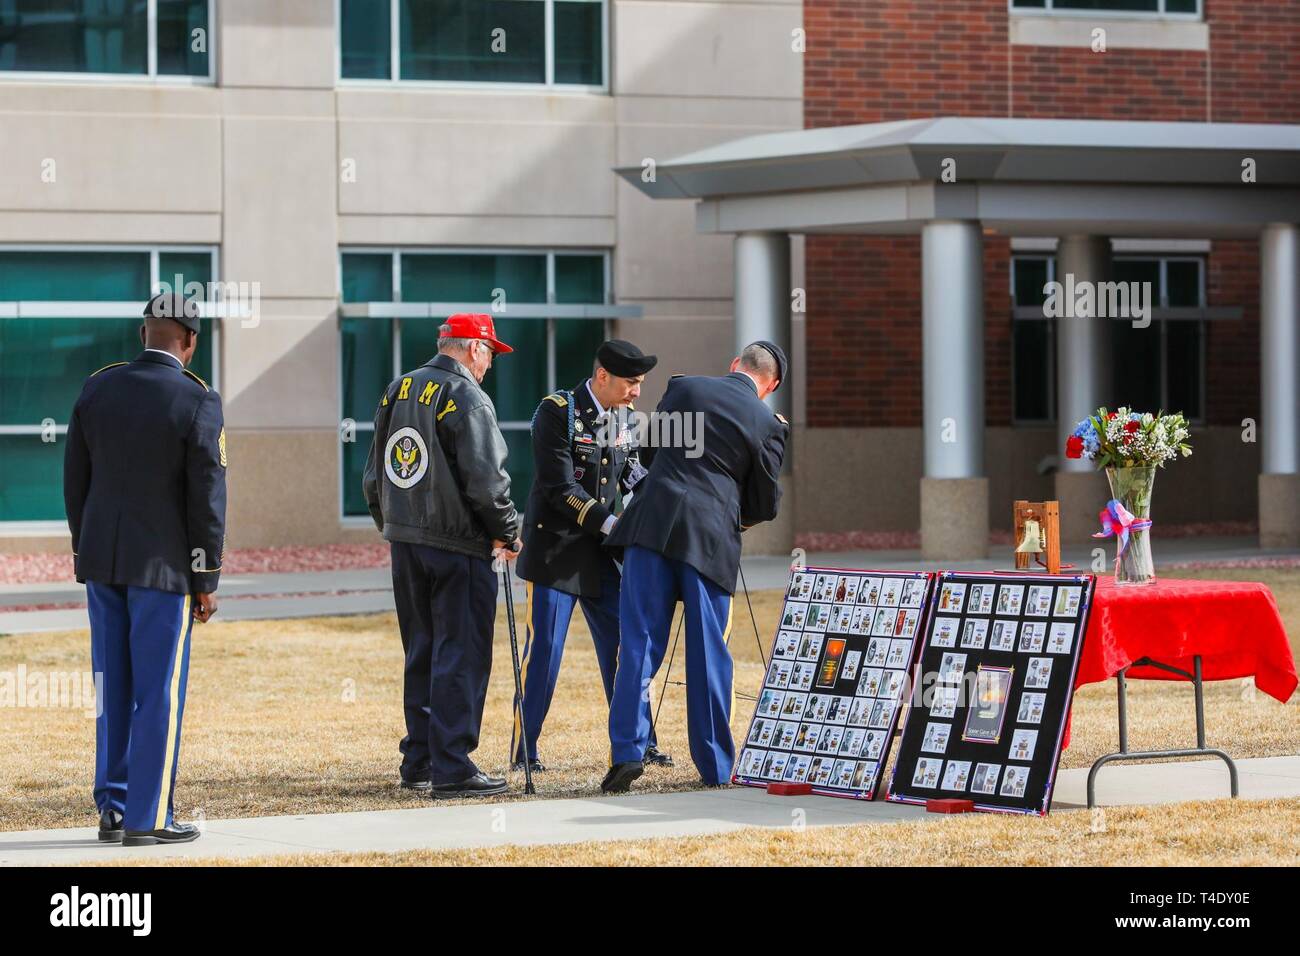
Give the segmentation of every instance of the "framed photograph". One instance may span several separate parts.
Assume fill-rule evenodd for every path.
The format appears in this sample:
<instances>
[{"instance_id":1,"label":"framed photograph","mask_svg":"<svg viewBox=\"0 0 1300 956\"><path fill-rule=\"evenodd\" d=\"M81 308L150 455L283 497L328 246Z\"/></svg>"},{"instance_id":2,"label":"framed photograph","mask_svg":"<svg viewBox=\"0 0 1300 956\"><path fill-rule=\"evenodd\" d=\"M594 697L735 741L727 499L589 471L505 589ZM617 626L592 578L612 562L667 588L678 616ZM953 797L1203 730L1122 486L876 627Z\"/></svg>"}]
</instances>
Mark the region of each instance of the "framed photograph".
<instances>
[{"instance_id":1,"label":"framed photograph","mask_svg":"<svg viewBox=\"0 0 1300 956\"><path fill-rule=\"evenodd\" d=\"M773 646L773 658L791 659L796 658L801 635L797 632L786 630L780 630Z\"/></svg>"},{"instance_id":2,"label":"framed photograph","mask_svg":"<svg viewBox=\"0 0 1300 956\"><path fill-rule=\"evenodd\" d=\"M840 578L840 583L837 590L835 599L837 603L843 603L856 604L857 596L861 579L855 575L845 575Z\"/></svg>"},{"instance_id":3,"label":"framed photograph","mask_svg":"<svg viewBox=\"0 0 1300 956\"><path fill-rule=\"evenodd\" d=\"M930 716L938 718L950 718L954 717L957 704L960 694L960 688L949 686L939 685L932 688L932 700Z\"/></svg>"},{"instance_id":4,"label":"framed photograph","mask_svg":"<svg viewBox=\"0 0 1300 956\"><path fill-rule=\"evenodd\" d=\"M833 596L838 582L838 576L827 574L818 574L816 580L812 594L811 600L815 602L829 602L833 600Z\"/></svg>"},{"instance_id":5,"label":"framed photograph","mask_svg":"<svg viewBox=\"0 0 1300 956\"><path fill-rule=\"evenodd\" d=\"M904 581L900 604L904 607L918 609L922 607L927 583L923 578L912 578Z\"/></svg>"},{"instance_id":6,"label":"framed photograph","mask_svg":"<svg viewBox=\"0 0 1300 956\"><path fill-rule=\"evenodd\" d=\"M900 603L902 595L902 580L895 578L885 578L882 583L882 588L880 601L880 605L888 607L898 607Z\"/></svg>"},{"instance_id":7,"label":"framed photograph","mask_svg":"<svg viewBox=\"0 0 1300 956\"><path fill-rule=\"evenodd\" d=\"M827 703L825 722L830 724L846 725L852 698L839 695L831 695Z\"/></svg>"},{"instance_id":8,"label":"framed photograph","mask_svg":"<svg viewBox=\"0 0 1300 956\"><path fill-rule=\"evenodd\" d=\"M944 763L943 759L922 757L917 760L912 779L912 785L919 788L936 789L940 781L941 768Z\"/></svg>"},{"instance_id":9,"label":"framed photograph","mask_svg":"<svg viewBox=\"0 0 1300 956\"><path fill-rule=\"evenodd\" d=\"M991 634L987 648L992 651L1004 651L1009 652L1015 650L1016 637L1020 622L995 619L992 623Z\"/></svg>"},{"instance_id":10,"label":"framed photograph","mask_svg":"<svg viewBox=\"0 0 1300 956\"><path fill-rule=\"evenodd\" d=\"M859 592L859 603L876 606L880 604L881 579L877 577L868 577L863 579Z\"/></svg>"},{"instance_id":11,"label":"framed photograph","mask_svg":"<svg viewBox=\"0 0 1300 956\"><path fill-rule=\"evenodd\" d=\"M858 650L852 650L845 652L843 666L841 672L841 679L848 680L856 680L862 655L862 651Z\"/></svg>"},{"instance_id":12,"label":"framed photograph","mask_svg":"<svg viewBox=\"0 0 1300 956\"><path fill-rule=\"evenodd\" d=\"M816 664L810 661L802 661L794 663L790 681L790 688L800 691L808 691L811 687L816 670Z\"/></svg>"},{"instance_id":13,"label":"framed photograph","mask_svg":"<svg viewBox=\"0 0 1300 956\"><path fill-rule=\"evenodd\" d=\"M841 755L849 756L855 758L859 756L866 733L865 729L859 728L845 728L839 751Z\"/></svg>"},{"instance_id":14,"label":"framed photograph","mask_svg":"<svg viewBox=\"0 0 1300 956\"><path fill-rule=\"evenodd\" d=\"M1033 585L1028 588L1027 602L1024 612L1026 616L1038 616L1045 617L1051 614L1053 586L1047 585Z\"/></svg>"},{"instance_id":15,"label":"framed photograph","mask_svg":"<svg viewBox=\"0 0 1300 956\"><path fill-rule=\"evenodd\" d=\"M965 792L969 780L971 761L948 760L945 765L941 786L942 790Z\"/></svg>"},{"instance_id":16,"label":"framed photograph","mask_svg":"<svg viewBox=\"0 0 1300 956\"><path fill-rule=\"evenodd\" d=\"M805 710L804 719L820 723L825 721L832 696L818 693L810 695Z\"/></svg>"},{"instance_id":17,"label":"framed photograph","mask_svg":"<svg viewBox=\"0 0 1300 956\"><path fill-rule=\"evenodd\" d=\"M846 723L851 726L859 726L863 727L867 726L872 701L860 696L855 696L850 704Z\"/></svg>"},{"instance_id":18,"label":"framed photograph","mask_svg":"<svg viewBox=\"0 0 1300 956\"><path fill-rule=\"evenodd\" d=\"M1043 689L1049 687L1053 662L1053 658L1039 657L1029 659L1024 686L1028 688Z\"/></svg>"},{"instance_id":19,"label":"framed photograph","mask_svg":"<svg viewBox=\"0 0 1300 956\"><path fill-rule=\"evenodd\" d=\"M922 740L921 749L924 753L942 754L946 751L952 725L945 722L929 722L926 727L925 735Z\"/></svg>"},{"instance_id":20,"label":"framed photograph","mask_svg":"<svg viewBox=\"0 0 1300 956\"><path fill-rule=\"evenodd\" d=\"M816 661L820 655L822 645L825 639L824 635L816 633L804 633L800 641L796 655L797 659L805 661Z\"/></svg>"},{"instance_id":21,"label":"framed photograph","mask_svg":"<svg viewBox=\"0 0 1300 956\"><path fill-rule=\"evenodd\" d=\"M968 594L966 612L968 614L975 614L986 615L992 612L997 584L991 583L977 583L970 585Z\"/></svg>"},{"instance_id":22,"label":"framed photograph","mask_svg":"<svg viewBox=\"0 0 1300 956\"><path fill-rule=\"evenodd\" d=\"M856 761L840 759L834 762L831 779L834 787L848 789L851 785Z\"/></svg>"},{"instance_id":23,"label":"framed photograph","mask_svg":"<svg viewBox=\"0 0 1300 956\"><path fill-rule=\"evenodd\" d=\"M784 719L799 720L802 716L808 695L803 693L792 693L787 693L784 701L779 710L779 716Z\"/></svg>"},{"instance_id":24,"label":"framed photograph","mask_svg":"<svg viewBox=\"0 0 1300 956\"><path fill-rule=\"evenodd\" d=\"M893 701L899 700L907 683L907 670L884 670L885 677L878 696Z\"/></svg>"},{"instance_id":25,"label":"framed photograph","mask_svg":"<svg viewBox=\"0 0 1300 956\"><path fill-rule=\"evenodd\" d=\"M830 605L813 603L808 606L807 618L804 625L805 630L810 631L825 632L830 620Z\"/></svg>"},{"instance_id":26,"label":"framed photograph","mask_svg":"<svg viewBox=\"0 0 1300 956\"><path fill-rule=\"evenodd\" d=\"M963 625L960 646L967 649L981 649L985 647L990 623L987 619L977 618L966 618Z\"/></svg>"},{"instance_id":27,"label":"framed photograph","mask_svg":"<svg viewBox=\"0 0 1300 956\"><path fill-rule=\"evenodd\" d=\"M792 749L794 750L810 752L816 750L822 731L823 725L805 722L800 725Z\"/></svg>"},{"instance_id":28,"label":"framed photograph","mask_svg":"<svg viewBox=\"0 0 1300 956\"><path fill-rule=\"evenodd\" d=\"M857 761L850 787L854 790L866 790L872 788L875 782L876 764L868 761Z\"/></svg>"},{"instance_id":29,"label":"framed photograph","mask_svg":"<svg viewBox=\"0 0 1300 956\"><path fill-rule=\"evenodd\" d=\"M1042 693L1022 692L1016 720L1017 723L1040 724L1042 719L1046 700L1046 694Z\"/></svg>"},{"instance_id":30,"label":"framed photograph","mask_svg":"<svg viewBox=\"0 0 1300 956\"><path fill-rule=\"evenodd\" d=\"M1053 612L1054 617L1067 617L1072 618L1077 616L1081 605L1083 588L1079 586L1061 586L1057 591L1055 606Z\"/></svg>"},{"instance_id":31,"label":"framed photograph","mask_svg":"<svg viewBox=\"0 0 1300 956\"><path fill-rule=\"evenodd\" d=\"M792 601L807 601L811 593L814 582L814 575L804 572L793 572L787 592L787 597Z\"/></svg>"},{"instance_id":32,"label":"framed photograph","mask_svg":"<svg viewBox=\"0 0 1300 956\"><path fill-rule=\"evenodd\" d=\"M888 637L892 636L897 615L895 610L883 607L876 609L872 630L872 635Z\"/></svg>"},{"instance_id":33,"label":"framed photograph","mask_svg":"<svg viewBox=\"0 0 1300 956\"><path fill-rule=\"evenodd\" d=\"M1000 764L977 763L971 783L970 791L977 794L990 795L995 793L1001 768Z\"/></svg>"},{"instance_id":34,"label":"framed photograph","mask_svg":"<svg viewBox=\"0 0 1300 956\"><path fill-rule=\"evenodd\" d=\"M791 750L798 731L798 723L794 721L780 721L777 725L776 732L773 739L772 746L777 749L784 750Z\"/></svg>"},{"instance_id":35,"label":"framed photograph","mask_svg":"<svg viewBox=\"0 0 1300 956\"><path fill-rule=\"evenodd\" d=\"M765 686L783 689L788 686L793 666L793 663L787 660L773 659L770 664Z\"/></svg>"},{"instance_id":36,"label":"framed photograph","mask_svg":"<svg viewBox=\"0 0 1300 956\"><path fill-rule=\"evenodd\" d=\"M895 639L890 642L890 648L884 666L892 668L906 668L911 661L912 642L907 639Z\"/></svg>"},{"instance_id":37,"label":"framed photograph","mask_svg":"<svg viewBox=\"0 0 1300 956\"><path fill-rule=\"evenodd\" d=\"M866 697L875 697L880 696L881 683L884 672L881 668L868 668L862 672L856 693Z\"/></svg>"},{"instance_id":38,"label":"framed photograph","mask_svg":"<svg viewBox=\"0 0 1300 956\"><path fill-rule=\"evenodd\" d=\"M776 717L780 712L785 694L780 691L766 689L761 692L755 716L766 717Z\"/></svg>"},{"instance_id":39,"label":"framed photograph","mask_svg":"<svg viewBox=\"0 0 1300 956\"><path fill-rule=\"evenodd\" d=\"M742 774L748 776L758 776L762 769L765 752L752 748L747 748L742 751L738 765Z\"/></svg>"},{"instance_id":40,"label":"framed photograph","mask_svg":"<svg viewBox=\"0 0 1300 956\"><path fill-rule=\"evenodd\" d=\"M1011 745L1008 757L1014 761L1032 761L1038 734L1038 730L1016 729L1013 733Z\"/></svg>"},{"instance_id":41,"label":"framed photograph","mask_svg":"<svg viewBox=\"0 0 1300 956\"><path fill-rule=\"evenodd\" d=\"M852 619L854 607L849 605L834 605L832 612L832 622L829 630L838 633L849 633L851 630Z\"/></svg>"},{"instance_id":42,"label":"framed photograph","mask_svg":"<svg viewBox=\"0 0 1300 956\"><path fill-rule=\"evenodd\" d=\"M967 655L963 653L944 653L942 658L938 674L938 681L942 684L959 684L964 678Z\"/></svg>"},{"instance_id":43,"label":"framed photograph","mask_svg":"<svg viewBox=\"0 0 1300 956\"><path fill-rule=\"evenodd\" d=\"M890 640L875 638L868 643L866 664L871 667L883 667L888 659L890 644Z\"/></svg>"},{"instance_id":44,"label":"framed photograph","mask_svg":"<svg viewBox=\"0 0 1300 956\"><path fill-rule=\"evenodd\" d=\"M930 646L951 648L956 646L961 619L952 617L936 617Z\"/></svg>"},{"instance_id":45,"label":"framed photograph","mask_svg":"<svg viewBox=\"0 0 1300 956\"><path fill-rule=\"evenodd\" d=\"M1042 653L1048 626L1045 622L1027 622L1022 625L1020 639L1017 649L1018 653Z\"/></svg>"},{"instance_id":46,"label":"framed photograph","mask_svg":"<svg viewBox=\"0 0 1300 956\"><path fill-rule=\"evenodd\" d=\"M1007 765L1004 772L1002 784L999 792L1001 796L1016 797L1024 797L1028 780L1029 768L1012 765Z\"/></svg>"},{"instance_id":47,"label":"framed photograph","mask_svg":"<svg viewBox=\"0 0 1300 956\"><path fill-rule=\"evenodd\" d=\"M812 758L810 756L794 754L788 762L784 778L788 782L806 782Z\"/></svg>"},{"instance_id":48,"label":"framed photograph","mask_svg":"<svg viewBox=\"0 0 1300 956\"><path fill-rule=\"evenodd\" d=\"M995 667L982 664L977 666L975 686L975 698L968 710L966 723L962 736L962 741L990 744L996 744L1000 739L1008 704L1014 668L1010 667Z\"/></svg>"},{"instance_id":49,"label":"framed photograph","mask_svg":"<svg viewBox=\"0 0 1300 956\"><path fill-rule=\"evenodd\" d=\"M872 710L868 722L869 727L883 729L891 726L895 708L894 702L878 698L873 704Z\"/></svg>"},{"instance_id":50,"label":"framed photograph","mask_svg":"<svg viewBox=\"0 0 1300 956\"><path fill-rule=\"evenodd\" d=\"M938 611L942 613L959 613L963 611L966 588L965 584L946 582L941 587L938 605Z\"/></svg>"},{"instance_id":51,"label":"framed photograph","mask_svg":"<svg viewBox=\"0 0 1300 956\"><path fill-rule=\"evenodd\" d=\"M805 624L808 605L800 603L787 603L780 626L796 630L802 630Z\"/></svg>"},{"instance_id":52,"label":"framed photograph","mask_svg":"<svg viewBox=\"0 0 1300 956\"><path fill-rule=\"evenodd\" d=\"M881 756L887 736L886 731L875 729L869 729L865 731L859 756L872 760L878 760Z\"/></svg>"},{"instance_id":53,"label":"framed photograph","mask_svg":"<svg viewBox=\"0 0 1300 956\"><path fill-rule=\"evenodd\" d=\"M1075 625L1071 622L1053 622L1050 627L1049 635L1046 647L1047 653L1060 654L1067 654L1071 652Z\"/></svg>"},{"instance_id":54,"label":"framed photograph","mask_svg":"<svg viewBox=\"0 0 1300 956\"><path fill-rule=\"evenodd\" d=\"M1022 606L1025 589L1025 585L1003 583L999 585L995 614L1015 617L1020 615Z\"/></svg>"},{"instance_id":55,"label":"framed photograph","mask_svg":"<svg viewBox=\"0 0 1300 956\"><path fill-rule=\"evenodd\" d=\"M828 638L825 645L825 653L815 685L820 688L833 688L837 682L847 644L846 640L842 638Z\"/></svg>"}]
</instances>

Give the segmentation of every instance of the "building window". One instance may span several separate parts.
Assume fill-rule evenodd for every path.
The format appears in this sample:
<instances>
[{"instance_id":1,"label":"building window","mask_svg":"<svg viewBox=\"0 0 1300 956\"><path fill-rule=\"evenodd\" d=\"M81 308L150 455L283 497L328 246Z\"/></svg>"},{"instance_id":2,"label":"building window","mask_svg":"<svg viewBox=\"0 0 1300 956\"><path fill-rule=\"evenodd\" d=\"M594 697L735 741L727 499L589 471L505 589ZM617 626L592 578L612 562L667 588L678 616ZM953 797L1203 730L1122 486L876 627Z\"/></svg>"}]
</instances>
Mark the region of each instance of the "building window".
<instances>
[{"instance_id":1,"label":"building window","mask_svg":"<svg viewBox=\"0 0 1300 956\"><path fill-rule=\"evenodd\" d=\"M607 0L340 0L340 77L346 79L462 84L474 83L603 88L606 72Z\"/></svg>"},{"instance_id":2,"label":"building window","mask_svg":"<svg viewBox=\"0 0 1300 956\"><path fill-rule=\"evenodd\" d=\"M1155 316L1149 326L1140 329L1128 321L1111 322L1112 384L1109 406L1125 405L1144 411L1181 411L1194 422L1205 418L1205 319L1174 317L1169 312L1182 309L1198 311L1205 309L1205 260L1197 256L1118 256L1113 260L1111 280L1118 282L1150 282ZM1044 284L1055 279L1054 257L1019 255L1012 258L1013 333L1012 337L1013 419L1020 424L1052 422L1056 417L1056 319L1043 318Z\"/></svg>"},{"instance_id":3,"label":"building window","mask_svg":"<svg viewBox=\"0 0 1300 956\"><path fill-rule=\"evenodd\" d=\"M454 311L472 310L493 312L498 336L516 350L496 362L482 383L494 403L509 451L508 469L517 506L523 508L533 471L529 430L532 416L542 397L558 388L573 388L589 376L596 349L606 336L606 316L618 311L609 305L609 256L605 251L496 251L354 250L341 252L341 417L355 423L355 441L344 441L342 452L342 515L367 516L361 483L372 437L375 408L385 387L397 376L430 360L436 354L439 325Z\"/></svg>"},{"instance_id":4,"label":"building window","mask_svg":"<svg viewBox=\"0 0 1300 956\"><path fill-rule=\"evenodd\" d=\"M28 78L36 74L125 77L131 76L211 79L213 33L209 0L0 0L0 72L20 73Z\"/></svg>"},{"instance_id":5,"label":"building window","mask_svg":"<svg viewBox=\"0 0 1300 956\"><path fill-rule=\"evenodd\" d=\"M215 252L211 249L61 249L0 247L0 522L61 521L65 518L62 495L63 442L71 411L87 377L102 366L134 358L141 350L138 332L147 295L162 282L207 283L216 279ZM214 382L214 322L203 318L198 350L190 367L207 381Z\"/></svg>"},{"instance_id":6,"label":"building window","mask_svg":"<svg viewBox=\"0 0 1300 956\"><path fill-rule=\"evenodd\" d=\"M1161 15L1201 16L1201 0L1010 0L1010 9L1016 12L1031 11L1045 11L1066 13L1101 14L1109 13Z\"/></svg>"}]
</instances>

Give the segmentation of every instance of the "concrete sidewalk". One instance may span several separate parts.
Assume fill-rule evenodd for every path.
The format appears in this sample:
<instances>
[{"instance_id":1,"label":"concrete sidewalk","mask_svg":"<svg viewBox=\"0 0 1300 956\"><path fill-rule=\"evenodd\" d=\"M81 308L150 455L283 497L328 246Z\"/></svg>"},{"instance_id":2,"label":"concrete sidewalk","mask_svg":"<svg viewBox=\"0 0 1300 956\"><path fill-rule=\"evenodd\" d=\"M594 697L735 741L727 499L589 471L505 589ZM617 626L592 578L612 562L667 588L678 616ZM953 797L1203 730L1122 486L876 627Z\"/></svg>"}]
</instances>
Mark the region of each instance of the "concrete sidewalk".
<instances>
[{"instance_id":1,"label":"concrete sidewalk","mask_svg":"<svg viewBox=\"0 0 1300 956\"><path fill-rule=\"evenodd\" d=\"M696 792L550 800L533 798L491 803L351 813L206 821L204 836L194 843L171 847L126 848L98 843L93 828L0 833L0 866L64 865L132 858L238 859L318 852L391 852L416 849L436 850L681 837L724 833L745 827L789 828L801 809L808 827L927 820L942 826L942 818L910 805L819 797L773 797L758 789L734 787ZM1221 760L1161 764L1111 765L1099 775L1098 794L1101 805L1155 804L1228 797L1228 772ZM1300 755L1238 760L1242 798L1300 797ZM1053 811L1075 810L1085 805L1086 768L1061 771L1053 800Z\"/></svg>"},{"instance_id":2,"label":"concrete sidewalk","mask_svg":"<svg viewBox=\"0 0 1300 956\"><path fill-rule=\"evenodd\" d=\"M393 610L390 570L381 568L275 574L225 575L221 583L219 621L260 620L376 613ZM5 608L36 605L85 603L84 588L74 582L0 585L0 635L89 628L85 607L15 612ZM1011 567L1010 548L992 548L993 558L976 561L923 561L918 550L815 552L807 554L807 565L867 569L985 571ZM1256 537L1173 538L1155 543L1161 564L1228 562L1269 558L1300 559L1300 551L1259 550ZM790 556L747 556L742 563L743 580L751 591L784 588L789 576ZM1062 560L1088 572L1093 558L1090 549L1066 550ZM515 578L515 601L523 601L523 583ZM1114 545L1097 542L1109 554Z\"/></svg>"}]
</instances>

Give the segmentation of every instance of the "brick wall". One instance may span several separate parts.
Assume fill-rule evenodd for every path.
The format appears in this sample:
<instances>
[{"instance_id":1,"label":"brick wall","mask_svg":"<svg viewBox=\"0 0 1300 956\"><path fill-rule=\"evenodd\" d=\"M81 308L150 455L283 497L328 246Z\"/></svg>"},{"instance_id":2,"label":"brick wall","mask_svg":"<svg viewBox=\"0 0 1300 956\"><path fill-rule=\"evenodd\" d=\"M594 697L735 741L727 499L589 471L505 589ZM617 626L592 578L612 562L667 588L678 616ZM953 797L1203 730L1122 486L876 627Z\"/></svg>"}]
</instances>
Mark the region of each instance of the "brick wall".
<instances>
[{"instance_id":1,"label":"brick wall","mask_svg":"<svg viewBox=\"0 0 1300 956\"><path fill-rule=\"evenodd\" d=\"M1300 0L1205 0L1211 51L1111 49L1102 55L1079 49L1009 45L1007 0L805 0L805 125L815 127L948 115L1237 122L1300 122ZM807 344L809 367L818 370L808 383L807 419L811 427L920 425L920 245L915 237L809 236L806 247L808 299ZM1207 412L1211 424L1234 424L1258 408L1258 303L1257 242L1215 242L1208 265L1209 304L1242 306L1243 321L1213 325L1207 337ZM985 236L986 394L988 424L1008 425L1011 414L1009 243L1004 237Z\"/></svg>"}]
</instances>

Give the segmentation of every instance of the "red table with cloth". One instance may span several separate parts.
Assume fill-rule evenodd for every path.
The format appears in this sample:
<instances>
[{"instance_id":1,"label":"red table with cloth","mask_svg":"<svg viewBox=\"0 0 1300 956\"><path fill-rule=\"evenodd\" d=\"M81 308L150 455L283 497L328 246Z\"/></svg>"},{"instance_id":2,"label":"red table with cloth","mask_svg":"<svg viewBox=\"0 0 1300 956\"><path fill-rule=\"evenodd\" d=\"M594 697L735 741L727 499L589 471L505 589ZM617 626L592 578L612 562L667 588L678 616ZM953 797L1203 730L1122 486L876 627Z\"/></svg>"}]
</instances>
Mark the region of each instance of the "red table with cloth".
<instances>
[{"instance_id":1,"label":"red table with cloth","mask_svg":"<svg viewBox=\"0 0 1300 956\"><path fill-rule=\"evenodd\" d=\"M1116 585L1112 577L1098 578L1075 686L1107 680L1136 661L1146 657L1191 672L1195 655L1201 656L1203 680L1218 680L1254 677L1256 688L1285 703L1298 685L1294 657L1274 599L1266 584L1251 582L1159 578L1151 585ZM1147 665L1129 669L1129 678L1172 680L1184 679Z\"/></svg>"},{"instance_id":2,"label":"red table with cloth","mask_svg":"<svg viewBox=\"0 0 1300 956\"><path fill-rule=\"evenodd\" d=\"M1111 577L1097 579L1087 630L1076 674L1075 687L1118 677L1120 750L1094 761L1088 779L1088 807L1095 806L1095 779L1100 767L1114 760L1137 760L1206 755L1224 759L1229 769L1232 796L1238 793L1236 765L1224 751L1207 746L1202 691L1203 681L1254 678L1256 688L1285 703L1298 685L1295 659L1272 593L1263 583L1185 579L1160 579L1149 585L1118 586ZM1128 748L1125 682L1127 678L1190 681L1194 688L1197 747L1160 751L1132 751ZM1070 730L1068 722L1063 747L1069 744Z\"/></svg>"}]
</instances>

